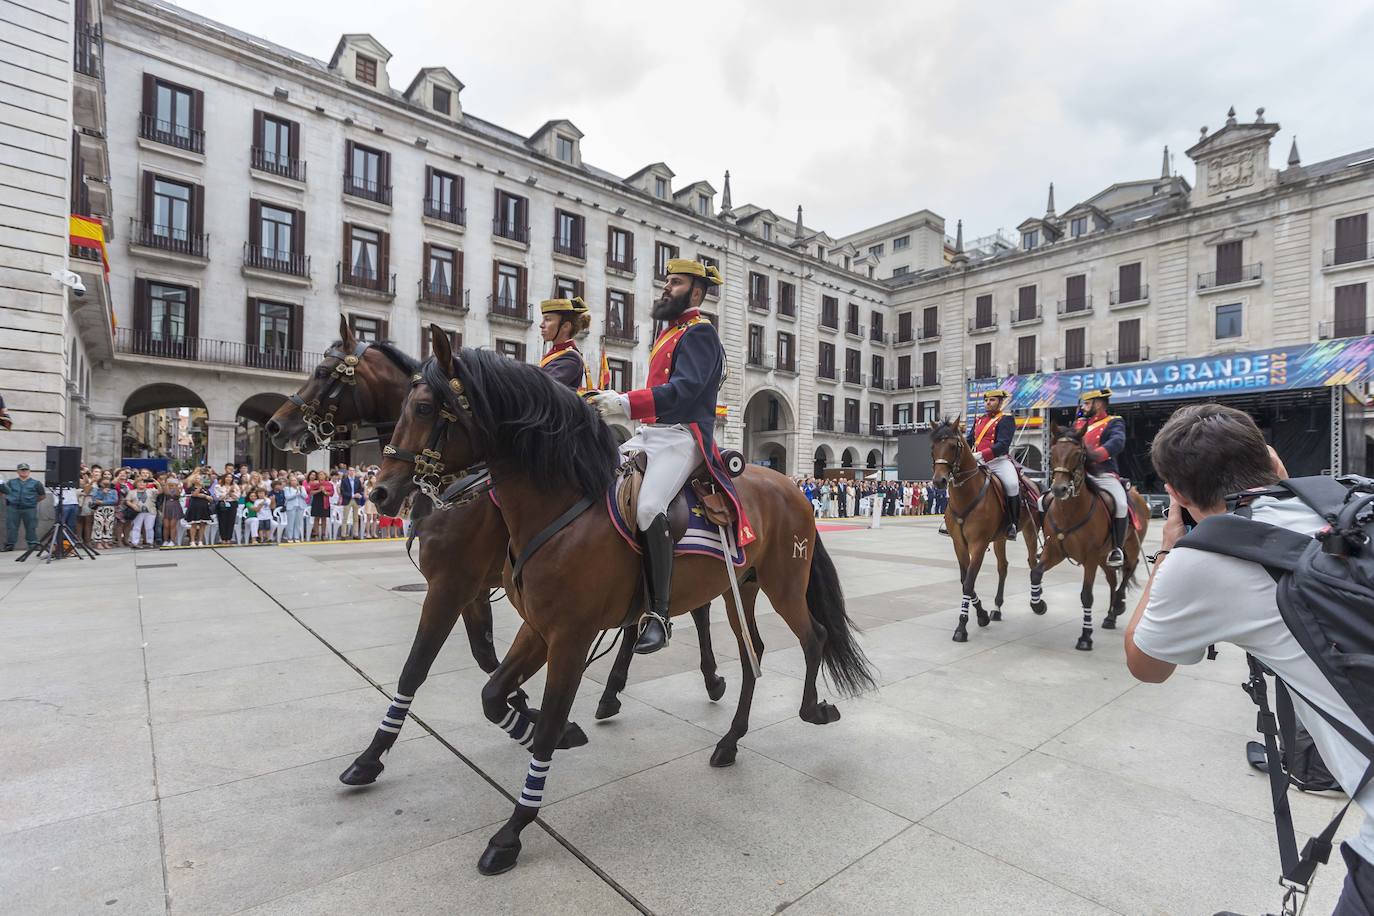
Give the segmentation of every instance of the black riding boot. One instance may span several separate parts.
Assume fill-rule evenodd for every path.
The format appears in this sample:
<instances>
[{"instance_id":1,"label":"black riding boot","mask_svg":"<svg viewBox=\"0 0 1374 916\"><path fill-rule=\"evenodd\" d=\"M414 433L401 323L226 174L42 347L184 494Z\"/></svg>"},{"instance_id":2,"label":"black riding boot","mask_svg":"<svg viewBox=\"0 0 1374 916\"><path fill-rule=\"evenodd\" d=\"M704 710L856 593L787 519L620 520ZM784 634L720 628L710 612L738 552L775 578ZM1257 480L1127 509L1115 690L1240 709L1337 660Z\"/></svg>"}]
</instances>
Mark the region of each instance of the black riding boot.
<instances>
[{"instance_id":1,"label":"black riding boot","mask_svg":"<svg viewBox=\"0 0 1374 916\"><path fill-rule=\"evenodd\" d=\"M1008 499L1007 507L1009 515L1009 522L1007 533L1008 538L1014 540L1019 537L1020 527L1021 497L1019 494Z\"/></svg>"},{"instance_id":2,"label":"black riding boot","mask_svg":"<svg viewBox=\"0 0 1374 916\"><path fill-rule=\"evenodd\" d=\"M673 545L665 515L659 514L639 537L649 594L649 604L634 652L638 654L650 654L667 646L671 633L669 610L671 580L673 560Z\"/></svg>"},{"instance_id":3,"label":"black riding boot","mask_svg":"<svg viewBox=\"0 0 1374 916\"><path fill-rule=\"evenodd\" d=\"M1113 543L1113 547L1106 560L1106 565L1113 568L1118 568L1124 565L1124 558L1123 547L1126 533L1126 529L1129 519L1113 517L1111 531Z\"/></svg>"}]
</instances>

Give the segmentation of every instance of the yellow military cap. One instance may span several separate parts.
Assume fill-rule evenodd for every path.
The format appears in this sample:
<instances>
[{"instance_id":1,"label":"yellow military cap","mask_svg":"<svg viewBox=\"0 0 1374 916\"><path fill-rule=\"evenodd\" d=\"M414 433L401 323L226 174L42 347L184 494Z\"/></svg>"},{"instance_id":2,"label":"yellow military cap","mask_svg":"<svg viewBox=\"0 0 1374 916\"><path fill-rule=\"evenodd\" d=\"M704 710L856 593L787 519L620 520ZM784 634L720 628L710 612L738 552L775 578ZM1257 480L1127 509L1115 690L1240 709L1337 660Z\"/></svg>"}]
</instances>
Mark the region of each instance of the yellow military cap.
<instances>
[{"instance_id":1,"label":"yellow military cap","mask_svg":"<svg viewBox=\"0 0 1374 916\"><path fill-rule=\"evenodd\" d=\"M984 399L996 397L1005 399L1011 396L1007 391L1000 389L985 391L982 395Z\"/></svg>"},{"instance_id":2,"label":"yellow military cap","mask_svg":"<svg viewBox=\"0 0 1374 916\"><path fill-rule=\"evenodd\" d=\"M1112 395L1111 389L1107 388L1102 388L1085 392L1080 396L1080 400L1084 401L1096 399L1100 398L1105 399L1109 399Z\"/></svg>"},{"instance_id":3,"label":"yellow military cap","mask_svg":"<svg viewBox=\"0 0 1374 916\"><path fill-rule=\"evenodd\" d=\"M578 315L588 313L589 309L584 300L580 297L569 299L549 299L541 302L541 313L545 314L550 313L567 312Z\"/></svg>"},{"instance_id":4,"label":"yellow military cap","mask_svg":"<svg viewBox=\"0 0 1374 916\"><path fill-rule=\"evenodd\" d=\"M704 278L710 285L722 285L723 277L717 268L712 265L705 265L697 261L689 259L670 259L666 266L666 274L681 274Z\"/></svg>"}]
</instances>

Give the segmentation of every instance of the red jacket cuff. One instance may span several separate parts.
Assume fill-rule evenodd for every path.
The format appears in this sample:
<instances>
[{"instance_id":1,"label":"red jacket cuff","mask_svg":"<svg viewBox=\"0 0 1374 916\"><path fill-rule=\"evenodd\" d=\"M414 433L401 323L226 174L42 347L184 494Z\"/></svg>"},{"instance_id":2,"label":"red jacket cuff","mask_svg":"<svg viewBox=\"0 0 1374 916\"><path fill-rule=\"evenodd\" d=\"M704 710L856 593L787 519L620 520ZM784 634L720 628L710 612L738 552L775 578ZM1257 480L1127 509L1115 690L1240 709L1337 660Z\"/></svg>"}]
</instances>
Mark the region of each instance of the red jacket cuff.
<instances>
[{"instance_id":1,"label":"red jacket cuff","mask_svg":"<svg viewBox=\"0 0 1374 916\"><path fill-rule=\"evenodd\" d=\"M1092 450L1092 458L1097 461L1104 461L1109 460L1110 456L1106 449L1100 446L1098 446Z\"/></svg>"},{"instance_id":2,"label":"red jacket cuff","mask_svg":"<svg viewBox=\"0 0 1374 916\"><path fill-rule=\"evenodd\" d=\"M631 391L627 393L631 419L650 421L654 419L656 407L652 390L646 388Z\"/></svg>"},{"instance_id":3,"label":"red jacket cuff","mask_svg":"<svg viewBox=\"0 0 1374 916\"><path fill-rule=\"evenodd\" d=\"M990 461L994 457L992 449L989 447L985 447L979 450L978 454L982 457L984 461Z\"/></svg>"}]
</instances>

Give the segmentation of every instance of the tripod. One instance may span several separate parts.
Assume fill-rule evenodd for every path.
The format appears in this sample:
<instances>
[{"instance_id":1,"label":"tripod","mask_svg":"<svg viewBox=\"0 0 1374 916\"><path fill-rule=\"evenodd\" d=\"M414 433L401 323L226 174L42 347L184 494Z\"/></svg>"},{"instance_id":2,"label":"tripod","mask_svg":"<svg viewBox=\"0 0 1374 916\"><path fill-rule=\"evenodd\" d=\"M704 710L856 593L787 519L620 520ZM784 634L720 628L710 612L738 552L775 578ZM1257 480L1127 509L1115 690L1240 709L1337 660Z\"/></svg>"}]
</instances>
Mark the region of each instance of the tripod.
<instances>
[{"instance_id":1,"label":"tripod","mask_svg":"<svg viewBox=\"0 0 1374 916\"><path fill-rule=\"evenodd\" d=\"M46 566L56 559L61 559L67 556L61 548L64 540L72 546L71 555L79 559L97 559L95 552L80 542L75 534L65 523L63 519L65 488L56 486L55 520L53 525L40 539L38 545L27 550L17 558L15 562L24 562L35 551L47 550ZM83 551L87 556L82 556Z\"/></svg>"}]
</instances>

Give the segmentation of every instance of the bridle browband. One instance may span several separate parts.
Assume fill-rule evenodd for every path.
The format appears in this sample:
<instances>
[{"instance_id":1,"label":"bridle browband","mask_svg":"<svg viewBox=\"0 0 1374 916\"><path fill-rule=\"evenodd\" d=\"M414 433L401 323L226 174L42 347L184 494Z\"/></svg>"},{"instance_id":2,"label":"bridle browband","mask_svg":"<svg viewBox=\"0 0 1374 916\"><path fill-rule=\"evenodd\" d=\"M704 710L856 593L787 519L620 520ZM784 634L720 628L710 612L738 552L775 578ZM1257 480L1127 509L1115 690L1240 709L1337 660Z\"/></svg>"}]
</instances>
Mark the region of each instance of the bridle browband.
<instances>
[{"instance_id":1,"label":"bridle browband","mask_svg":"<svg viewBox=\"0 0 1374 916\"><path fill-rule=\"evenodd\" d=\"M471 414L471 407L462 382L452 377L446 390L428 383L421 371L411 376L411 389L425 383L440 401L439 418L434 424L426 447L418 453L386 444L382 450L384 458L391 458L414 465L412 481L418 490L430 499L436 509L442 510L466 504L491 490L490 472L484 462L448 471L438 447L447 437L450 425L459 422L458 410Z\"/></svg>"},{"instance_id":2,"label":"bridle browband","mask_svg":"<svg viewBox=\"0 0 1374 916\"><path fill-rule=\"evenodd\" d=\"M326 389L321 397L306 403L297 391L287 398L298 407L307 430L319 448L341 448L367 442L389 440L389 433L396 425L395 421L366 422L362 420L364 409L358 393L356 368L372 342L358 341L352 353L333 347L324 353L324 357L338 360ZM359 419L354 422L354 429L363 426L373 426L378 435L365 438L334 438L340 435L347 437L349 427L336 421L336 414L342 402L342 395L346 389L351 391L354 409ZM323 403L325 410L319 410Z\"/></svg>"},{"instance_id":3,"label":"bridle browband","mask_svg":"<svg viewBox=\"0 0 1374 916\"><path fill-rule=\"evenodd\" d=\"M1068 499L1076 498L1085 482L1086 472L1087 452L1081 441L1071 436L1059 436L1053 444L1064 442L1071 442L1078 445L1080 459L1077 468L1072 468L1057 466L1051 467L1051 486L1053 481L1053 475L1061 473L1069 475L1068 492Z\"/></svg>"},{"instance_id":4,"label":"bridle browband","mask_svg":"<svg viewBox=\"0 0 1374 916\"><path fill-rule=\"evenodd\" d=\"M967 444L963 436L956 431L955 435L951 436L956 442L956 463L946 459L933 459L933 465L946 465L949 469L949 486L956 488L967 482L981 470L984 470L983 466L975 463L974 467L962 472L958 470L957 464L962 464L962 454ZM963 474L962 479L959 474Z\"/></svg>"}]
</instances>

